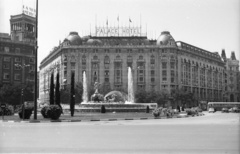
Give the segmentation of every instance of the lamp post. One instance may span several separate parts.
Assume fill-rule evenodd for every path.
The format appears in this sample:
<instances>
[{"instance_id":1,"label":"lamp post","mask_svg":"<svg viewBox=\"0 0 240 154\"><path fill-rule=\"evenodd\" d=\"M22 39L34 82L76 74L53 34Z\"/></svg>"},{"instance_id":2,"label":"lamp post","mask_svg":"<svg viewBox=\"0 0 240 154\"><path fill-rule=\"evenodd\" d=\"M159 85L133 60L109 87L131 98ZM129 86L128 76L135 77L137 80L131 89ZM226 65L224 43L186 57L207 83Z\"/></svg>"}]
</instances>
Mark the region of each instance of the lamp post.
<instances>
[{"instance_id":1,"label":"lamp post","mask_svg":"<svg viewBox=\"0 0 240 154\"><path fill-rule=\"evenodd\" d=\"M34 120L38 119L37 118L37 67L38 69L37 64L37 59L38 53L37 55L38 49L38 0L36 0L36 25L35 38L36 36L35 45L35 80L34 93L35 91L34 96Z\"/></svg>"},{"instance_id":2,"label":"lamp post","mask_svg":"<svg viewBox=\"0 0 240 154\"><path fill-rule=\"evenodd\" d=\"M24 117L25 107L23 99L24 97L24 89L22 85L21 88L21 97L22 111L22 120L24 120ZM29 67L31 65L27 64L29 65L23 64L24 65L16 64L14 65L21 68L22 68L23 72L22 78L25 73L25 67Z\"/></svg>"}]
</instances>

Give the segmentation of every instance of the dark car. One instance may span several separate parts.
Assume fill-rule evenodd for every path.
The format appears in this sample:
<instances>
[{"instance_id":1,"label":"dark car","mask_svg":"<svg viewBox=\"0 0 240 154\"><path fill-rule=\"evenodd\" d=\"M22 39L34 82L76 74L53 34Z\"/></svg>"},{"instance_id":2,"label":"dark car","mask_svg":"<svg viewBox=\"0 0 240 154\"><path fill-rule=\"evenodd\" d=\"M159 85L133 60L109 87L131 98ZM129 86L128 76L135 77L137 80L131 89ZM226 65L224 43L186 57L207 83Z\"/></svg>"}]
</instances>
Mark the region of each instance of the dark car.
<instances>
[{"instance_id":1,"label":"dark car","mask_svg":"<svg viewBox=\"0 0 240 154\"><path fill-rule=\"evenodd\" d=\"M227 108L222 108L222 113L228 113L229 111L229 109Z\"/></svg>"}]
</instances>

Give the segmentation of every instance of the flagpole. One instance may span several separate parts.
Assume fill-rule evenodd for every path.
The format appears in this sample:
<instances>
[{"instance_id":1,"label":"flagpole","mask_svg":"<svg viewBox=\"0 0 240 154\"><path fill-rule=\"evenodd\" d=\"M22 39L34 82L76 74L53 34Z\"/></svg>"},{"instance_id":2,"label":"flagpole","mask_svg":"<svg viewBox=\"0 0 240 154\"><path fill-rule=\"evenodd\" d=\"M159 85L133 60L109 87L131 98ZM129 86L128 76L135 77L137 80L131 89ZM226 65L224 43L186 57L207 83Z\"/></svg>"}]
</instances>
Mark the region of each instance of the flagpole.
<instances>
[{"instance_id":1,"label":"flagpole","mask_svg":"<svg viewBox=\"0 0 240 154\"><path fill-rule=\"evenodd\" d=\"M129 18L129 38L130 36L130 16Z\"/></svg>"},{"instance_id":2,"label":"flagpole","mask_svg":"<svg viewBox=\"0 0 240 154\"><path fill-rule=\"evenodd\" d=\"M119 14L117 20L118 18L118 38L119 36Z\"/></svg>"},{"instance_id":3,"label":"flagpole","mask_svg":"<svg viewBox=\"0 0 240 154\"><path fill-rule=\"evenodd\" d=\"M107 27L107 38L108 36L108 16L107 19L107 23L106 21Z\"/></svg>"},{"instance_id":4,"label":"flagpole","mask_svg":"<svg viewBox=\"0 0 240 154\"><path fill-rule=\"evenodd\" d=\"M141 27L142 29L141 22L141 13L140 16L140 38L141 36Z\"/></svg>"},{"instance_id":5,"label":"flagpole","mask_svg":"<svg viewBox=\"0 0 240 154\"><path fill-rule=\"evenodd\" d=\"M97 15L95 13L95 34L97 37Z\"/></svg>"}]
</instances>

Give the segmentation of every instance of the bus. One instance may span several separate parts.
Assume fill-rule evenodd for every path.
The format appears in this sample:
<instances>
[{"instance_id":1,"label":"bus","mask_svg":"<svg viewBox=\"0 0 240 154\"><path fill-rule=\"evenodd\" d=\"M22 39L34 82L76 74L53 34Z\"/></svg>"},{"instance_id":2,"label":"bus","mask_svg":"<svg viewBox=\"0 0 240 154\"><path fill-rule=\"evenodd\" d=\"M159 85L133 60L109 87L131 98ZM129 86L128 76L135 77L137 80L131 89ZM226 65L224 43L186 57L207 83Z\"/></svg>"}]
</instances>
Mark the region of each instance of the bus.
<instances>
[{"instance_id":1,"label":"bus","mask_svg":"<svg viewBox=\"0 0 240 154\"><path fill-rule=\"evenodd\" d=\"M208 110L210 108L214 108L215 110L220 111L223 109L221 108L228 108L229 109L235 107L240 108L240 102L209 102L208 105Z\"/></svg>"}]
</instances>

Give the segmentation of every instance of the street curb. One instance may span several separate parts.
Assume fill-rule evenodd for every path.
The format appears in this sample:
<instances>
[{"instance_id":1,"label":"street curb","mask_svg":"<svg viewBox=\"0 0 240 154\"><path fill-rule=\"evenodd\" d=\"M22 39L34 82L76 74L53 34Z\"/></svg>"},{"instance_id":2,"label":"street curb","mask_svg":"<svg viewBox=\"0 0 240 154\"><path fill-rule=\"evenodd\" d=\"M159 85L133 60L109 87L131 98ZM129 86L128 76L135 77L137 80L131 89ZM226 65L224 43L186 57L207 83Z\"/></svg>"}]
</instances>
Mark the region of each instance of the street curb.
<instances>
[{"instance_id":1,"label":"street curb","mask_svg":"<svg viewBox=\"0 0 240 154\"><path fill-rule=\"evenodd\" d=\"M204 115L202 112L201 114L195 115L179 115L171 117L156 117L144 118L146 117L140 118L123 118L115 119L117 118L111 119L98 119L82 120L78 119L80 120L42 120L44 121L38 120L32 120L24 121L16 120L18 121L10 120L0 120L0 122L18 123L50 123L67 122L89 122L106 121L121 121L126 120L124 121L139 120L147 120L154 119L156 120L161 119L165 119L182 118L195 117L200 116L204 116Z\"/></svg>"}]
</instances>

